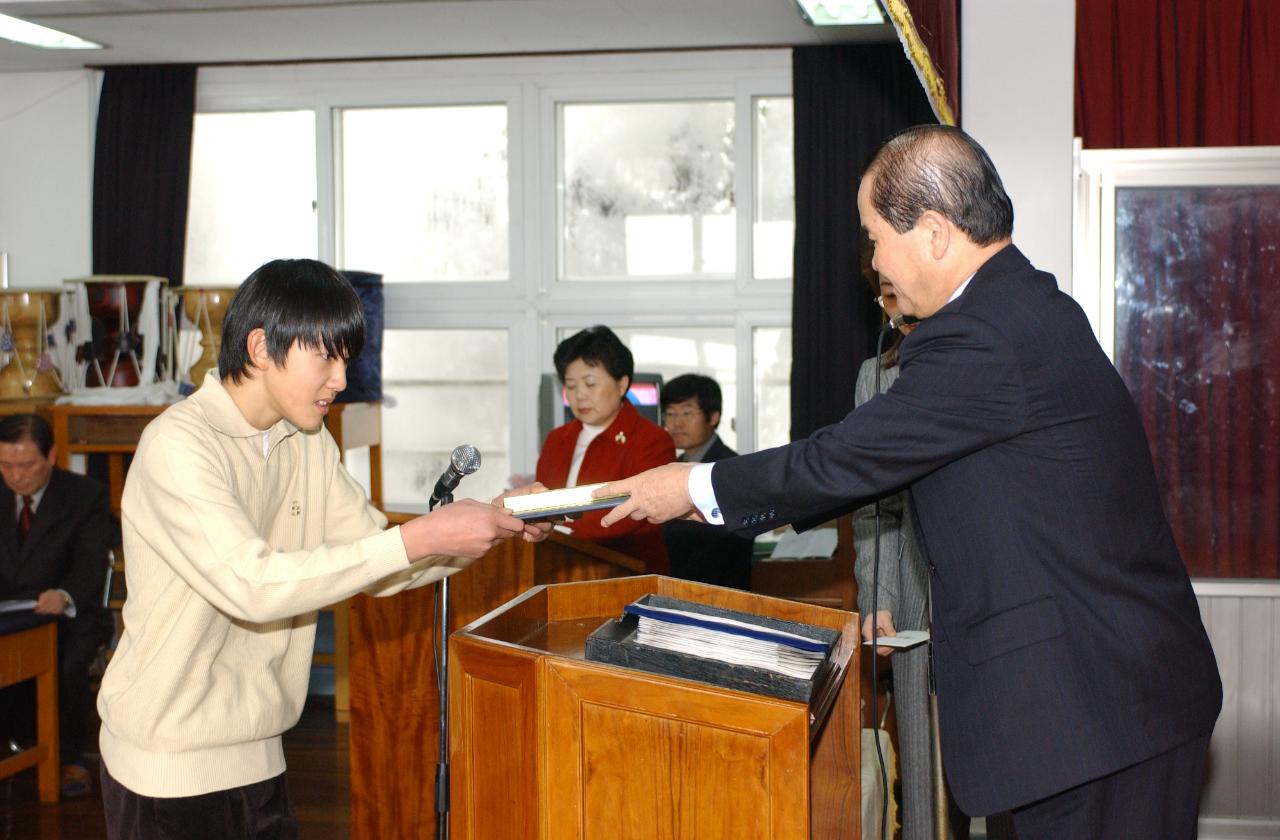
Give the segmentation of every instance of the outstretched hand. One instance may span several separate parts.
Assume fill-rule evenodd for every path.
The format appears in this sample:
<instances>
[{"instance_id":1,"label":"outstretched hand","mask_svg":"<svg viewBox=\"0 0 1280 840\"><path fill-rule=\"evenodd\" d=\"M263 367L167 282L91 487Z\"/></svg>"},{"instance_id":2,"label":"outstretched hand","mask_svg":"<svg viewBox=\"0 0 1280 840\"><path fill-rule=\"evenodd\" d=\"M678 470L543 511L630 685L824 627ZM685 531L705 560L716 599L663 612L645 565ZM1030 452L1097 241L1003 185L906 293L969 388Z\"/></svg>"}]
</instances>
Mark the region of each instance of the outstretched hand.
<instances>
[{"instance_id":1,"label":"outstretched hand","mask_svg":"<svg viewBox=\"0 0 1280 840\"><path fill-rule=\"evenodd\" d=\"M430 555L447 555L477 559L503 540L524 532L526 525L499 506L469 499L464 499L454 503L442 506L401 526L401 535L411 562Z\"/></svg>"},{"instance_id":2,"label":"outstretched hand","mask_svg":"<svg viewBox=\"0 0 1280 840\"><path fill-rule=\"evenodd\" d=\"M600 522L606 527L627 518L658 524L678 518L688 518L704 521L694 506L688 490L689 474L695 465L691 463L671 463L649 470L627 479L611 482L592 493L596 498L627 493L630 498L611 510Z\"/></svg>"},{"instance_id":3,"label":"outstretched hand","mask_svg":"<svg viewBox=\"0 0 1280 840\"><path fill-rule=\"evenodd\" d=\"M549 520L525 521L522 536L526 542L539 542L547 538L554 526L554 522ZM510 497L545 491L549 489L539 482L534 482L507 491L494 499L492 503L498 508L505 508L504 500Z\"/></svg>"}]
</instances>

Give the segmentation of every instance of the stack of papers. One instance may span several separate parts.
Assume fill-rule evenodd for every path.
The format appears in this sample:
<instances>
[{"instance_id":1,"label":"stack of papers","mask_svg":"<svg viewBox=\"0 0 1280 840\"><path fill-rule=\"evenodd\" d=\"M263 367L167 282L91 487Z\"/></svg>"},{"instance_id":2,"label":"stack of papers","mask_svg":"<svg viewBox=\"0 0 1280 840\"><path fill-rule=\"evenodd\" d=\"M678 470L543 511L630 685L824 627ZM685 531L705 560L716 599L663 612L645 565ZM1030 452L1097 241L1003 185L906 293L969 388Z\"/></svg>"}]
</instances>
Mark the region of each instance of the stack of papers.
<instances>
[{"instance_id":1,"label":"stack of papers","mask_svg":"<svg viewBox=\"0 0 1280 840\"><path fill-rule=\"evenodd\" d=\"M723 617L633 603L624 608L626 612L636 616L638 621L635 641L640 644L732 664L764 669L798 679L810 679L828 653L828 645L819 640L759 625Z\"/></svg>"},{"instance_id":2,"label":"stack of papers","mask_svg":"<svg viewBox=\"0 0 1280 840\"><path fill-rule=\"evenodd\" d=\"M606 483L593 484L504 498L503 504L518 518L525 520L555 519L592 510L611 508L616 506L629 498L629 494L619 494L597 499L592 497L593 492Z\"/></svg>"}]
</instances>

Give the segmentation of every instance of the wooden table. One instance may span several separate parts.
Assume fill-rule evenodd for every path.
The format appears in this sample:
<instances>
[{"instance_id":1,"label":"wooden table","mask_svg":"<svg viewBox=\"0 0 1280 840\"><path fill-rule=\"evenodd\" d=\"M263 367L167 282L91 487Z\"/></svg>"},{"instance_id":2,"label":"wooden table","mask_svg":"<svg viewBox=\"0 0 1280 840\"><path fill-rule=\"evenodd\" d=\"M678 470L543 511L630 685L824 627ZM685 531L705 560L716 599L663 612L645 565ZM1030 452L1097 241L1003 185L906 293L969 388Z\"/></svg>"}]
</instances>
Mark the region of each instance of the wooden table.
<instances>
[{"instance_id":1,"label":"wooden table","mask_svg":"<svg viewBox=\"0 0 1280 840\"><path fill-rule=\"evenodd\" d=\"M5 778L32 766L38 766L38 789L40 802L58 802L60 794L60 765L58 723L58 704L57 625L55 621L28 612L0 614L0 689L30 679L36 679L37 744L0 761L0 778Z\"/></svg>"}]
</instances>

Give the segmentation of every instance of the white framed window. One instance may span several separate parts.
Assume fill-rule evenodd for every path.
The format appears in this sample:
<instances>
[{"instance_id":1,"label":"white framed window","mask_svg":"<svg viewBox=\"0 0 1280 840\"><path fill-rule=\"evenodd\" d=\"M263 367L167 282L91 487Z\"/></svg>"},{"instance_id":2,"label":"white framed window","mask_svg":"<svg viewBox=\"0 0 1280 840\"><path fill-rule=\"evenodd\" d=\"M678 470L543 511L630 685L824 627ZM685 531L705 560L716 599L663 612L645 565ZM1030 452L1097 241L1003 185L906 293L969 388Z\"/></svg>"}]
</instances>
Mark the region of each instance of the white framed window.
<instances>
[{"instance_id":1,"label":"white framed window","mask_svg":"<svg viewBox=\"0 0 1280 840\"><path fill-rule=\"evenodd\" d=\"M308 110L296 110L196 113L194 126L184 276L186 285L234 285L263 263L278 257L318 257L315 112Z\"/></svg>"},{"instance_id":2,"label":"white framed window","mask_svg":"<svg viewBox=\"0 0 1280 840\"><path fill-rule=\"evenodd\" d=\"M1274 530L1275 499L1280 495L1280 438L1275 433L1280 404L1280 324L1275 317L1280 298L1280 147L1220 149L1088 150L1077 153L1074 294L1134 398L1147 433L1166 512L1185 561L1194 576L1219 577L1273 576L1280 553Z\"/></svg>"},{"instance_id":3,"label":"white framed window","mask_svg":"<svg viewBox=\"0 0 1280 840\"><path fill-rule=\"evenodd\" d=\"M338 112L340 145L339 173L339 261L345 266L376 266L386 283L481 281L507 281L510 271L508 139L508 115L505 103L381 108L346 108Z\"/></svg>"},{"instance_id":4,"label":"white framed window","mask_svg":"<svg viewBox=\"0 0 1280 840\"><path fill-rule=\"evenodd\" d=\"M299 161L315 170L314 255L341 268L383 274L385 306L384 389L397 403L384 411L384 492L390 504L411 503L420 479L459 442L481 447L486 477L501 456L509 474L532 474L538 454L537 391L562 327L603 323L636 340L637 366L661 363L673 342L694 341L699 357L660 367L665 377L700 369L717 377L726 393L727 436L741 452L757 449L757 382L776 383L777 372L757 377L752 329L789 323L793 188L790 164L790 52L783 49L699 53L567 56L208 68L197 82L197 112L298 111L312 114L313 150ZM606 230L607 259L580 247L569 260L563 247L564 172L598 173L610 156L630 160L626 198L640 203L621 223L601 212L575 232L575 244L584 245L591 230ZM435 398L455 374L468 392L506 390L506 445L498 445L484 429L456 426L477 403ZM500 333L507 352L499 381L480 380L438 363L437 337L453 348L468 344L469 333L499 357ZM432 445L410 440L416 425L440 433ZM491 489L472 476L466 489L480 497ZM770 397L770 413L788 412L787 403ZM787 421L769 420L786 434ZM646 130L652 142L634 143ZM622 156L628 142L640 151ZM417 372L404 371L402 356Z\"/></svg>"}]
</instances>

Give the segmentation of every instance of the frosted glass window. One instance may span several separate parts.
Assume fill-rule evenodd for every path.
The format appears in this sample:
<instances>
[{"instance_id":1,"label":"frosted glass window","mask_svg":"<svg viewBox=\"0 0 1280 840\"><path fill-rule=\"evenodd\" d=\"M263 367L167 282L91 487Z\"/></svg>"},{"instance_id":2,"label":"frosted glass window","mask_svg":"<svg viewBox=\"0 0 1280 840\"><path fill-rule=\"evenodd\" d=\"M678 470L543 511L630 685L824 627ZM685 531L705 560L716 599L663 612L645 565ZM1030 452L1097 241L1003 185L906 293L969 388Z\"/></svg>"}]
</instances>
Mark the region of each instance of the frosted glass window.
<instances>
[{"instance_id":1,"label":"frosted glass window","mask_svg":"<svg viewBox=\"0 0 1280 840\"><path fill-rule=\"evenodd\" d=\"M384 331L383 360L384 395L389 398L383 410L383 466L384 498L388 509L407 511L425 510L434 484L448 464L449 455L457 445L470 443L481 452L481 470L461 481L454 497L489 500L503 491L511 472L509 451L510 429L508 331L499 329L418 329Z\"/></svg>"},{"instance_id":2,"label":"frosted glass window","mask_svg":"<svg viewBox=\"0 0 1280 840\"><path fill-rule=\"evenodd\" d=\"M753 330L753 354L754 406L757 449L761 450L785 444L790 441L790 411L791 331L789 327L761 327Z\"/></svg>"},{"instance_id":3,"label":"frosted glass window","mask_svg":"<svg viewBox=\"0 0 1280 840\"><path fill-rule=\"evenodd\" d=\"M458 106L342 110L341 249L343 267L381 273L387 283L447 281L505 281L509 275L509 197L507 109L505 105Z\"/></svg>"},{"instance_id":4,"label":"frosted glass window","mask_svg":"<svg viewBox=\"0 0 1280 840\"><path fill-rule=\"evenodd\" d=\"M632 352L637 373L661 373L664 382L686 373L698 373L712 377L721 386L723 403L718 434L729 447L741 452L735 427L737 390L734 328L726 327L611 327ZM576 332L578 328L561 329L558 337L562 340Z\"/></svg>"},{"instance_id":5,"label":"frosted glass window","mask_svg":"<svg viewBox=\"0 0 1280 840\"><path fill-rule=\"evenodd\" d=\"M755 131L753 242L753 274L758 279L786 279L792 277L795 222L794 206L793 119L793 100L789 97L754 99Z\"/></svg>"},{"instance_id":6,"label":"frosted glass window","mask_svg":"<svg viewBox=\"0 0 1280 840\"><path fill-rule=\"evenodd\" d=\"M241 281L260 265L275 258L317 257L315 115L312 111L196 114L194 124L184 276L187 285L232 285Z\"/></svg>"},{"instance_id":7,"label":"frosted glass window","mask_svg":"<svg viewBox=\"0 0 1280 840\"><path fill-rule=\"evenodd\" d=\"M734 107L731 101L643 103L567 104L560 107L561 273L566 280L624 280L638 278L732 277L736 267L734 180Z\"/></svg>"},{"instance_id":8,"label":"frosted glass window","mask_svg":"<svg viewBox=\"0 0 1280 840\"><path fill-rule=\"evenodd\" d=\"M1280 434L1280 323L1275 316L1280 307L1280 187L1236 187L1118 187L1115 196L1115 364L1135 399L1146 428L1166 513L1191 574L1227 577L1274 577L1280 565Z\"/></svg>"}]
</instances>

